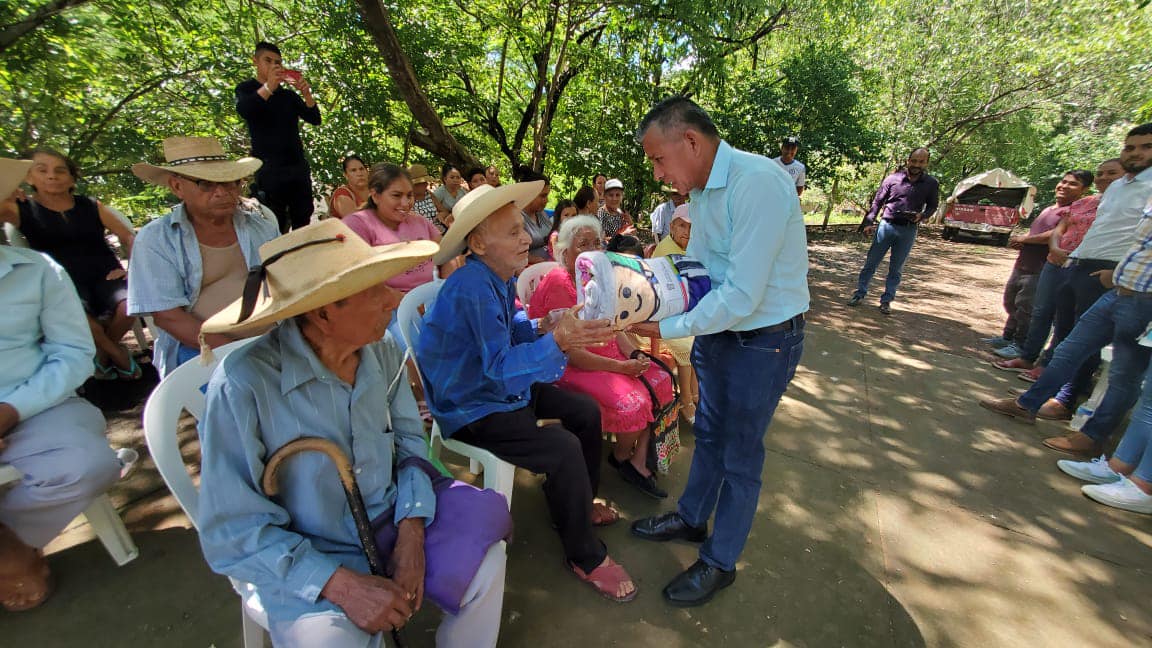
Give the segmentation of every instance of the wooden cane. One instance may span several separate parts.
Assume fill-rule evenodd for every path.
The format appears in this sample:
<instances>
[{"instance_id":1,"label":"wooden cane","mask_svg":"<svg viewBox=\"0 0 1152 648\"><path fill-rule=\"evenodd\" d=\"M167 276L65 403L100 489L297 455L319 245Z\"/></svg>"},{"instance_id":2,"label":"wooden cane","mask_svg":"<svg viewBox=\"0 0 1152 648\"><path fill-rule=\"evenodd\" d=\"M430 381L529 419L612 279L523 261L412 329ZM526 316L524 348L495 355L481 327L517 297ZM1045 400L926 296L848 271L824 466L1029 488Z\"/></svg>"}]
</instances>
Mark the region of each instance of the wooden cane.
<instances>
[{"instance_id":1,"label":"wooden cane","mask_svg":"<svg viewBox=\"0 0 1152 648\"><path fill-rule=\"evenodd\" d=\"M286 444L280 448L269 458L262 476L262 487L266 495L272 497L280 493L277 477L278 469L287 458L302 452L320 452L326 455L335 465L348 503L351 510L363 552L369 564L371 574L385 577L384 567L379 555L363 498L355 478L351 462L346 453L334 442L318 437L302 437ZM403 648L404 644L397 629L393 628L391 632L393 640L397 648Z\"/></svg>"}]
</instances>

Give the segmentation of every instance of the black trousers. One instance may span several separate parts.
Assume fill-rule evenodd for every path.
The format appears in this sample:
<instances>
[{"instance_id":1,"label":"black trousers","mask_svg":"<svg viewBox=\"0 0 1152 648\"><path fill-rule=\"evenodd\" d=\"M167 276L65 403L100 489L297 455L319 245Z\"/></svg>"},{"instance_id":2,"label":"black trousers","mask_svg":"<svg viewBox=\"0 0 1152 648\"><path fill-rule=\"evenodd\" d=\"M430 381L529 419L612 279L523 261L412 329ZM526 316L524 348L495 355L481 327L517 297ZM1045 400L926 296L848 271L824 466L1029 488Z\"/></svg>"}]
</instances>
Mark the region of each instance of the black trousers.
<instances>
[{"instance_id":1,"label":"black trousers","mask_svg":"<svg viewBox=\"0 0 1152 648\"><path fill-rule=\"evenodd\" d=\"M458 430L452 438L480 447L517 466L546 476L543 488L553 523L557 527L567 559L587 573L599 565L608 553L592 527L592 500L599 487L602 435L599 407L591 397L562 390L551 384L535 384L529 406L512 412L491 414ZM560 418L561 424L537 428L537 419Z\"/></svg>"},{"instance_id":2,"label":"black trousers","mask_svg":"<svg viewBox=\"0 0 1152 648\"><path fill-rule=\"evenodd\" d=\"M309 224L314 209L310 171L307 165L299 165L288 167L270 167L266 165L257 172L254 195L276 215L281 233L286 233L291 229L298 229Z\"/></svg>"}]
</instances>

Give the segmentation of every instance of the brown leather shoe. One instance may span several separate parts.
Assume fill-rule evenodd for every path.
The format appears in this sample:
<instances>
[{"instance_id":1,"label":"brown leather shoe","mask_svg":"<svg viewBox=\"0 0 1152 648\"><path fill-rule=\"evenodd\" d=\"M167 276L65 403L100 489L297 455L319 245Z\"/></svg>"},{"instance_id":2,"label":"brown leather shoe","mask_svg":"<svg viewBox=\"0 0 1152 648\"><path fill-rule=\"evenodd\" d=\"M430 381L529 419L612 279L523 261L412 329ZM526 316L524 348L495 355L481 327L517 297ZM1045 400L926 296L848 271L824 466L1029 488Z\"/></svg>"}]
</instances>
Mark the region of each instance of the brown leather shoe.
<instances>
[{"instance_id":1,"label":"brown leather shoe","mask_svg":"<svg viewBox=\"0 0 1152 648\"><path fill-rule=\"evenodd\" d=\"M1102 444L1081 432L1073 432L1066 435L1048 438L1043 441L1043 445L1056 451L1077 456L1092 457L1100 455L1102 451Z\"/></svg>"},{"instance_id":2,"label":"brown leather shoe","mask_svg":"<svg viewBox=\"0 0 1152 648\"><path fill-rule=\"evenodd\" d=\"M992 360L991 364L997 368L1002 370L1023 372L1028 371L1034 368L1034 364L1021 358L1016 358L1008 360Z\"/></svg>"},{"instance_id":3,"label":"brown leather shoe","mask_svg":"<svg viewBox=\"0 0 1152 648\"><path fill-rule=\"evenodd\" d=\"M979 402L980 406L986 409L1012 418L1025 423L1033 424L1036 418L1034 414L1020 406L1015 398L1004 398L1006 399L983 400Z\"/></svg>"},{"instance_id":4,"label":"brown leather shoe","mask_svg":"<svg viewBox=\"0 0 1152 648\"><path fill-rule=\"evenodd\" d=\"M1036 418L1045 420L1062 421L1071 420L1073 411L1053 397L1043 404L1036 414Z\"/></svg>"}]
</instances>

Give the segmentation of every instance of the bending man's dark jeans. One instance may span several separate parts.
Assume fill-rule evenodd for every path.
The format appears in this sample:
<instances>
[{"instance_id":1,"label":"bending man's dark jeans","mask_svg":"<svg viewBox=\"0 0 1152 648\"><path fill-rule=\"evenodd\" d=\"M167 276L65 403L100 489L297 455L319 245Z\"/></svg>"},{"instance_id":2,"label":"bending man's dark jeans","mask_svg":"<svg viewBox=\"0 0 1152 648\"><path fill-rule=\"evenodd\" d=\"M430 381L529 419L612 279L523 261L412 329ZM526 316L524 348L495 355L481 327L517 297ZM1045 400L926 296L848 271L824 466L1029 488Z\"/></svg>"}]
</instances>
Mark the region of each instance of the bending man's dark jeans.
<instances>
[{"instance_id":1,"label":"bending man's dark jeans","mask_svg":"<svg viewBox=\"0 0 1152 648\"><path fill-rule=\"evenodd\" d=\"M1002 336L1006 339L1011 340L1019 347L1027 343L1037 290L1038 274L1026 273L1014 268L1005 285L1003 296L1003 305L1008 316L1004 327Z\"/></svg>"},{"instance_id":2,"label":"bending man's dark jeans","mask_svg":"<svg viewBox=\"0 0 1152 648\"><path fill-rule=\"evenodd\" d=\"M1098 441L1104 442L1119 425L1140 394L1142 378L1152 355L1152 348L1140 345L1137 341L1152 320L1152 293L1123 296L1112 290L1105 293L1080 319L1070 334L1056 349L1052 361L1036 383L1017 400L1021 406L1034 412L1066 383L1087 360L1094 357L1098 360L1100 350L1111 342L1113 349L1113 359L1110 366L1108 389L1095 413L1080 431Z\"/></svg>"},{"instance_id":3,"label":"bending man's dark jeans","mask_svg":"<svg viewBox=\"0 0 1152 648\"><path fill-rule=\"evenodd\" d=\"M765 453L764 438L778 403L794 375L803 350L803 321L793 318L794 330L761 335L744 340L729 332L695 337L692 353L692 364L699 380L700 400L694 427L695 447L685 490L678 503L678 510L684 521L693 526L703 527L715 511L714 530L700 550L700 560L723 570L733 570L746 542L757 511Z\"/></svg>"},{"instance_id":4,"label":"bending man's dark jeans","mask_svg":"<svg viewBox=\"0 0 1152 648\"><path fill-rule=\"evenodd\" d=\"M551 384L535 384L532 389L532 397L528 406L512 412L491 414L456 431L451 438L488 450L503 460L546 477L543 487L552 520L559 532L567 559L587 572L599 566L608 552L594 532L591 519L593 498L598 489L600 476L602 433L599 407L591 397L562 390ZM563 424L537 428L537 419L558 418Z\"/></svg>"}]
</instances>

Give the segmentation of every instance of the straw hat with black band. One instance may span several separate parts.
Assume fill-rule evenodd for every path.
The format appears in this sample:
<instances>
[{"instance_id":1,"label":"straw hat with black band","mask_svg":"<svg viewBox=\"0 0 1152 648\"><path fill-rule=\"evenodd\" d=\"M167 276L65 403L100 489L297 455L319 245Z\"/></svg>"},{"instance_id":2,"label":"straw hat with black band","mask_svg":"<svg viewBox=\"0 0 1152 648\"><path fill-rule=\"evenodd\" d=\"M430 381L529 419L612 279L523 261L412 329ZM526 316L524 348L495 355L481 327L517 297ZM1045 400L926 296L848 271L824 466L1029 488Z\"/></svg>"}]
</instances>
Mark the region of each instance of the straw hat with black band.
<instances>
[{"instance_id":1,"label":"straw hat with black band","mask_svg":"<svg viewBox=\"0 0 1152 648\"><path fill-rule=\"evenodd\" d=\"M262 161L252 157L246 157L235 160L230 159L217 139L208 137L172 137L162 140L166 165L154 165L147 163L135 163L131 168L136 176L149 183L166 187L169 175L174 174L198 180L205 180L215 182L234 182L252 175L261 167Z\"/></svg>"},{"instance_id":2,"label":"straw hat with black band","mask_svg":"<svg viewBox=\"0 0 1152 648\"><path fill-rule=\"evenodd\" d=\"M437 243L422 240L372 247L338 219L327 219L281 236L260 246L261 264L250 269L242 297L202 323L200 337L202 361L211 363L211 352L203 338L207 334L251 335L275 323L343 299L381 283L429 259L438 249Z\"/></svg>"},{"instance_id":3,"label":"straw hat with black band","mask_svg":"<svg viewBox=\"0 0 1152 648\"><path fill-rule=\"evenodd\" d=\"M452 209L454 221L440 242L440 250L433 258L433 263L440 266L463 253L467 246L467 238L470 233L494 212L509 204L513 204L522 209L538 196L545 186L545 182L541 180L509 184L496 187L481 185L470 191L459 200Z\"/></svg>"},{"instance_id":4,"label":"straw hat with black band","mask_svg":"<svg viewBox=\"0 0 1152 648\"><path fill-rule=\"evenodd\" d=\"M0 202L6 200L19 186L25 179L33 163L31 160L17 160L6 158L0 158Z\"/></svg>"}]
</instances>

